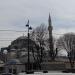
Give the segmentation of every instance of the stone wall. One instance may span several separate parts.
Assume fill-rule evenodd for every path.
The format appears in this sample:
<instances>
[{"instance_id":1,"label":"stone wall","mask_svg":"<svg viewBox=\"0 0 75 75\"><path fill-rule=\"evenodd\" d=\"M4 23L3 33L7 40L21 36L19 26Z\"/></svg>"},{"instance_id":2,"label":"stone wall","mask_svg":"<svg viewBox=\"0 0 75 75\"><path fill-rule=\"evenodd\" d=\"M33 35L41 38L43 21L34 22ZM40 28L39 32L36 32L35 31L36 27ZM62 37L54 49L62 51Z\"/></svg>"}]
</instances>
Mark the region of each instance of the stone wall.
<instances>
[{"instance_id":1,"label":"stone wall","mask_svg":"<svg viewBox=\"0 0 75 75\"><path fill-rule=\"evenodd\" d=\"M64 63L62 62L46 62L48 63L45 62L41 64L41 69L44 70L64 70L66 67Z\"/></svg>"}]
</instances>

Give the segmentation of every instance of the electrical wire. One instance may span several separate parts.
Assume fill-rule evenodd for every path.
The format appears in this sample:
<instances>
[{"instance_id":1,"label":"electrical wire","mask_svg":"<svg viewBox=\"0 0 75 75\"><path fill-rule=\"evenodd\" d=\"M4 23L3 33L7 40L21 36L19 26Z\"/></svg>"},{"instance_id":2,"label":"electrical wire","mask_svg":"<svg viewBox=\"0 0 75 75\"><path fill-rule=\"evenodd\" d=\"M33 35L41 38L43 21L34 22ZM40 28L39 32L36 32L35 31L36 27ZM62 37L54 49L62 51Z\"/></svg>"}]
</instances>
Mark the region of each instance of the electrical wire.
<instances>
[{"instance_id":1,"label":"electrical wire","mask_svg":"<svg viewBox=\"0 0 75 75\"><path fill-rule=\"evenodd\" d=\"M24 31L16 30L0 30L2 32L8 31L13 32L28 32L26 31L22 30Z\"/></svg>"},{"instance_id":2,"label":"electrical wire","mask_svg":"<svg viewBox=\"0 0 75 75\"><path fill-rule=\"evenodd\" d=\"M23 31L17 30L0 30L0 32L26 32L28 31L24 31L23 29ZM0 38L0 42L1 41L12 41L17 38ZM55 35L63 35L65 34L61 34L53 33ZM47 31L46 34L48 34ZM5 33L5 34L6 34L7 33ZM9 40L7 40L7 39L8 39Z\"/></svg>"},{"instance_id":3,"label":"electrical wire","mask_svg":"<svg viewBox=\"0 0 75 75\"><path fill-rule=\"evenodd\" d=\"M26 31L22 30L24 31L16 30L0 30L0 32L6 32L4 31L15 32L28 32ZM63 35L65 34L60 34L54 33L53 34L59 35ZM47 31L46 34L48 34Z\"/></svg>"},{"instance_id":4,"label":"electrical wire","mask_svg":"<svg viewBox=\"0 0 75 75\"><path fill-rule=\"evenodd\" d=\"M14 41L12 40L0 40L1 41Z\"/></svg>"}]
</instances>

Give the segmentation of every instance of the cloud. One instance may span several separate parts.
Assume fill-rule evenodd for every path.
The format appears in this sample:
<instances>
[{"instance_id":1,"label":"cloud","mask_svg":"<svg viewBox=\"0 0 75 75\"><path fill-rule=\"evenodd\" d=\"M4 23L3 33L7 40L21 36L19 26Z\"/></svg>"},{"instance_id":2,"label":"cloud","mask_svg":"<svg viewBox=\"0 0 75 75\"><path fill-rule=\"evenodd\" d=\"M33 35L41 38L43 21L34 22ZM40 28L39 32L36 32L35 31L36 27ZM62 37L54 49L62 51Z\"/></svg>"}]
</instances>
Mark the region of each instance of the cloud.
<instances>
[{"instance_id":1,"label":"cloud","mask_svg":"<svg viewBox=\"0 0 75 75\"><path fill-rule=\"evenodd\" d=\"M52 22L53 28L54 28L53 32L58 33L63 33L68 32L70 31L75 32L74 27L75 27L74 23L75 25L75 0L0 0L0 30L3 29L22 30L26 30L25 24L26 25L28 18L30 21L30 25L34 28L42 23L45 23L48 27L48 19L49 13L50 11ZM11 39L13 35L13 38L17 38L19 36L23 34L24 33L11 33L10 31L9 35L7 32L2 33L1 31L0 34L1 38L3 37L8 38L10 37ZM5 44L5 41L3 42L4 41L0 42ZM0 44L1 45L3 46L3 44ZM7 42L6 44L8 44Z\"/></svg>"}]
</instances>

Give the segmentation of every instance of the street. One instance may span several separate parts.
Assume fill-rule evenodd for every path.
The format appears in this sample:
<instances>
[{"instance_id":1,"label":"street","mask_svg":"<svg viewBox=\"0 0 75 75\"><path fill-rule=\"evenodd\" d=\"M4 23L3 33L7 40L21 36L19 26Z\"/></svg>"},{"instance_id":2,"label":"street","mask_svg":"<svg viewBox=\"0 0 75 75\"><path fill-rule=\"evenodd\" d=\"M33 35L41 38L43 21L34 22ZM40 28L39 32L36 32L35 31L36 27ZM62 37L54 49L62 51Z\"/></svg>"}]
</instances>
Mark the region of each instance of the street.
<instances>
[{"instance_id":1,"label":"street","mask_svg":"<svg viewBox=\"0 0 75 75\"><path fill-rule=\"evenodd\" d=\"M53 72L44 73L40 72L34 72L34 74L32 74L20 73L17 75L75 75L74 73L64 73L58 72L60 73L55 72L51 73Z\"/></svg>"}]
</instances>

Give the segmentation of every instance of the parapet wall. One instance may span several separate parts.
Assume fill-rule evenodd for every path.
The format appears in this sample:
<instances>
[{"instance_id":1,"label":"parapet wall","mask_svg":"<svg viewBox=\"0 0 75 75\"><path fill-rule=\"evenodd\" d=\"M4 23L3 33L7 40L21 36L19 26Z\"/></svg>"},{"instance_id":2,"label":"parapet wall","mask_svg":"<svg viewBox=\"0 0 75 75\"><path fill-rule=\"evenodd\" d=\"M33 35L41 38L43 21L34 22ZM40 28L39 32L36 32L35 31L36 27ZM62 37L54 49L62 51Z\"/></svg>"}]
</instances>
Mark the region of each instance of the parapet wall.
<instances>
[{"instance_id":1,"label":"parapet wall","mask_svg":"<svg viewBox=\"0 0 75 75\"><path fill-rule=\"evenodd\" d=\"M66 69L66 65L62 62L43 62L45 63L41 63L41 69L44 70L62 70Z\"/></svg>"}]
</instances>

